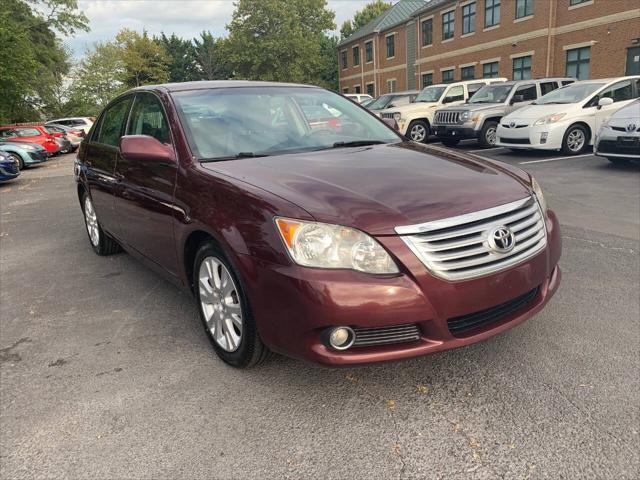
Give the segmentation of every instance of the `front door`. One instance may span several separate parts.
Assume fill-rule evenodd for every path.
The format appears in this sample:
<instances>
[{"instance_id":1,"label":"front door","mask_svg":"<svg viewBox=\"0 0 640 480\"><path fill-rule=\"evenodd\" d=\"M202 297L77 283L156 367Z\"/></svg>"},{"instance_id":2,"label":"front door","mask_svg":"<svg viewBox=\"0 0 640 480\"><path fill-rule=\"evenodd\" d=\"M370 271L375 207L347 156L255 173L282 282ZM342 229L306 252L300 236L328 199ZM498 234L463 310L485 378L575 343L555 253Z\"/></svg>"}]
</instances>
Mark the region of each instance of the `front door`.
<instances>
[{"instance_id":1,"label":"front door","mask_svg":"<svg viewBox=\"0 0 640 480\"><path fill-rule=\"evenodd\" d=\"M640 75L640 47L631 47L627 49L627 53L626 70L625 75L629 76L632 75Z\"/></svg>"},{"instance_id":2,"label":"front door","mask_svg":"<svg viewBox=\"0 0 640 480\"><path fill-rule=\"evenodd\" d=\"M631 80L623 80L612 85L600 93L594 100L596 106L594 132L597 132L600 128L603 122L607 119L616 111L634 99L633 85ZM597 100L602 98L611 98L614 102L613 104L597 108Z\"/></svg>"},{"instance_id":3,"label":"front door","mask_svg":"<svg viewBox=\"0 0 640 480\"><path fill-rule=\"evenodd\" d=\"M118 182L115 191L115 208L119 223L118 236L131 247L169 272L175 275L178 270L173 227L174 215L174 194L177 165L174 161L167 162L154 159L146 160L129 160L118 154L115 174ZM132 107L126 132L127 135L145 135L153 137L167 145L172 145L171 134L164 110L158 98L153 93L137 93Z\"/></svg>"}]
</instances>

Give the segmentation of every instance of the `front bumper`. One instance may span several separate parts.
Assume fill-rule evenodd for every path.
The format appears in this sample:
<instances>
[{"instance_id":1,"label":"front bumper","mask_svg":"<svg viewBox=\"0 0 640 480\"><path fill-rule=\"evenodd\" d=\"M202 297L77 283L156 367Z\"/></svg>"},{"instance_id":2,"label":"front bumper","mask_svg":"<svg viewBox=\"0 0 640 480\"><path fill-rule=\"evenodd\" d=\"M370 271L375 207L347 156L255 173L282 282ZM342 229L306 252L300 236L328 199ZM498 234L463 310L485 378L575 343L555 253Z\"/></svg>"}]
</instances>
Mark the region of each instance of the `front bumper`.
<instances>
[{"instance_id":1,"label":"front bumper","mask_svg":"<svg viewBox=\"0 0 640 480\"><path fill-rule=\"evenodd\" d=\"M498 125L496 146L512 148L548 150L558 150L562 148L562 143L566 129L569 125L561 123L532 126L527 126L519 128L505 128L502 123Z\"/></svg>"},{"instance_id":2,"label":"front bumper","mask_svg":"<svg viewBox=\"0 0 640 480\"><path fill-rule=\"evenodd\" d=\"M555 215L550 210L546 219L547 245L540 253L516 266L487 276L459 282L450 282L434 277L397 235L377 238L396 258L402 274L394 276L375 276L353 271L316 269L270 264L246 255L240 255L239 262L243 276L251 280L245 287L263 340L272 350L290 356L332 366L361 364L409 358L467 345L486 339L523 322L542 309L558 288L561 275L558 263L561 251L560 229ZM322 342L322 334L330 326L350 326L355 328L387 327L414 323L420 330L420 340L381 346L353 347L344 351L333 350ZM521 308L470 331L453 335L449 329L447 320L492 308L519 297L538 288L535 297Z\"/></svg>"},{"instance_id":3,"label":"front bumper","mask_svg":"<svg viewBox=\"0 0 640 480\"><path fill-rule=\"evenodd\" d=\"M48 158L46 151L28 151L28 158L24 160L24 164L29 165L36 164L46 162Z\"/></svg>"},{"instance_id":4,"label":"front bumper","mask_svg":"<svg viewBox=\"0 0 640 480\"><path fill-rule=\"evenodd\" d=\"M640 132L628 132L614 130L609 127L603 127L599 132L595 144L595 154L604 157L610 157L634 159L640 160Z\"/></svg>"},{"instance_id":5,"label":"front bumper","mask_svg":"<svg viewBox=\"0 0 640 480\"><path fill-rule=\"evenodd\" d=\"M477 139L479 135L479 131L476 131L474 128L462 125L440 125L434 124L435 135L436 134L438 138L457 139Z\"/></svg>"},{"instance_id":6,"label":"front bumper","mask_svg":"<svg viewBox=\"0 0 640 480\"><path fill-rule=\"evenodd\" d=\"M11 180L19 176L20 173L19 168L17 163L3 162L0 165L0 181L4 181Z\"/></svg>"}]
</instances>

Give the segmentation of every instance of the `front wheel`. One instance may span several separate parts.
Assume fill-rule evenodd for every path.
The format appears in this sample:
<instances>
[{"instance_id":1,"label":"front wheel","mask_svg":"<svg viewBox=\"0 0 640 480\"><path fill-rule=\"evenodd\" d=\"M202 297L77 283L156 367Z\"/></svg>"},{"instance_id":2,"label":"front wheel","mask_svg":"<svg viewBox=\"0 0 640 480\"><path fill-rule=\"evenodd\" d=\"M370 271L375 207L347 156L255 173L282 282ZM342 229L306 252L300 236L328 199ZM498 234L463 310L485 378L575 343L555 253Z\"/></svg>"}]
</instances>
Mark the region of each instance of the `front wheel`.
<instances>
[{"instance_id":1,"label":"front wheel","mask_svg":"<svg viewBox=\"0 0 640 480\"><path fill-rule=\"evenodd\" d=\"M494 121L487 121L483 126L480 134L479 141L480 145L484 148L491 148L495 146L497 137L497 129L498 123Z\"/></svg>"},{"instance_id":2,"label":"front wheel","mask_svg":"<svg viewBox=\"0 0 640 480\"><path fill-rule=\"evenodd\" d=\"M460 139L444 138L440 141L446 146L449 147L453 147L457 146L460 142Z\"/></svg>"},{"instance_id":3,"label":"front wheel","mask_svg":"<svg viewBox=\"0 0 640 480\"><path fill-rule=\"evenodd\" d=\"M562 153L566 155L577 155L584 151L588 142L588 131L583 125L571 125L564 134L561 150Z\"/></svg>"},{"instance_id":4,"label":"front wheel","mask_svg":"<svg viewBox=\"0 0 640 480\"><path fill-rule=\"evenodd\" d=\"M251 312L250 306L238 274L224 253L212 243L205 243L197 252L194 264L194 288L201 318L208 337L217 355L225 362L235 367L246 368L262 362L268 358L270 352L261 340Z\"/></svg>"},{"instance_id":5,"label":"front wheel","mask_svg":"<svg viewBox=\"0 0 640 480\"><path fill-rule=\"evenodd\" d=\"M92 248L98 255L103 256L111 255L119 252L121 249L120 245L103 231L98 220L93 203L90 197L87 193L84 193L82 206L86 228Z\"/></svg>"},{"instance_id":6,"label":"front wheel","mask_svg":"<svg viewBox=\"0 0 640 480\"><path fill-rule=\"evenodd\" d=\"M8 153L8 156L18 163L18 166L19 170L23 170L25 168L25 164L23 159L18 155L14 153Z\"/></svg>"},{"instance_id":7,"label":"front wheel","mask_svg":"<svg viewBox=\"0 0 640 480\"><path fill-rule=\"evenodd\" d=\"M427 143L430 132L429 125L425 121L421 120L416 120L410 123L407 133L407 136L414 141L423 143Z\"/></svg>"}]
</instances>

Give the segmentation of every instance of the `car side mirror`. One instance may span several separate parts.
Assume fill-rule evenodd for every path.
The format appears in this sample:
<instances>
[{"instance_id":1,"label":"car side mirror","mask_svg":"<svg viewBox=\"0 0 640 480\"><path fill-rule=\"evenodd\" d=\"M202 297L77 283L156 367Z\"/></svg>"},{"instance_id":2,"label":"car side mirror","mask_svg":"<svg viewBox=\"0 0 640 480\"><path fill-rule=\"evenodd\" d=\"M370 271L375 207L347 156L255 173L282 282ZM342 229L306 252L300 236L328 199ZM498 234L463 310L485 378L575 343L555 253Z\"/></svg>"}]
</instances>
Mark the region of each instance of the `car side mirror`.
<instances>
[{"instance_id":1,"label":"car side mirror","mask_svg":"<svg viewBox=\"0 0 640 480\"><path fill-rule=\"evenodd\" d=\"M150 161L169 162L175 162L175 157L174 152L172 147L164 144L155 138L147 135L127 135L120 138L120 151L122 156L127 159L134 160Z\"/></svg>"},{"instance_id":2,"label":"car side mirror","mask_svg":"<svg viewBox=\"0 0 640 480\"><path fill-rule=\"evenodd\" d=\"M602 107L610 105L614 103L614 101L612 98L608 97L602 97L604 98L600 98L598 102L598 109L602 108Z\"/></svg>"},{"instance_id":3,"label":"car side mirror","mask_svg":"<svg viewBox=\"0 0 640 480\"><path fill-rule=\"evenodd\" d=\"M512 97L510 104L512 105L516 103L519 103L524 101L524 96L520 94L517 94Z\"/></svg>"},{"instance_id":4,"label":"car side mirror","mask_svg":"<svg viewBox=\"0 0 640 480\"><path fill-rule=\"evenodd\" d=\"M389 127L395 130L395 131L399 131L399 127L395 119L389 118L382 118L381 120Z\"/></svg>"}]
</instances>

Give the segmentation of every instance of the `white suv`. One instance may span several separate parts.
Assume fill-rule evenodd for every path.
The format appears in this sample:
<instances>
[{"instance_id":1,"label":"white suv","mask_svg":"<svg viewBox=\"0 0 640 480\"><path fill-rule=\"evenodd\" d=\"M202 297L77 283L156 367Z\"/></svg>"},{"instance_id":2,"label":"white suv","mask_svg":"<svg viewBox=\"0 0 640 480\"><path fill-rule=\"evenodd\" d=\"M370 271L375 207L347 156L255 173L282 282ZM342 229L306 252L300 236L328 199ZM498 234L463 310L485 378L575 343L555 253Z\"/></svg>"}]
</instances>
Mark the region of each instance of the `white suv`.
<instances>
[{"instance_id":1,"label":"white suv","mask_svg":"<svg viewBox=\"0 0 640 480\"><path fill-rule=\"evenodd\" d=\"M345 94L345 97L349 98L355 101L360 104L367 100L371 100L372 96L368 94Z\"/></svg>"},{"instance_id":2,"label":"white suv","mask_svg":"<svg viewBox=\"0 0 640 480\"><path fill-rule=\"evenodd\" d=\"M94 119L90 117L70 117L68 118L63 118L51 120L46 122L45 125L50 125L52 124L61 125L75 129L84 131L85 134L87 134L94 123Z\"/></svg>"},{"instance_id":3,"label":"white suv","mask_svg":"<svg viewBox=\"0 0 640 480\"><path fill-rule=\"evenodd\" d=\"M473 80L444 84L438 84L425 87L411 104L387 109L380 112L382 118L388 118L393 119L397 122L400 132L412 140L420 142L427 142L432 130L433 119L437 109L446 106L463 104L479 89L488 84L507 81L505 77Z\"/></svg>"}]
</instances>

